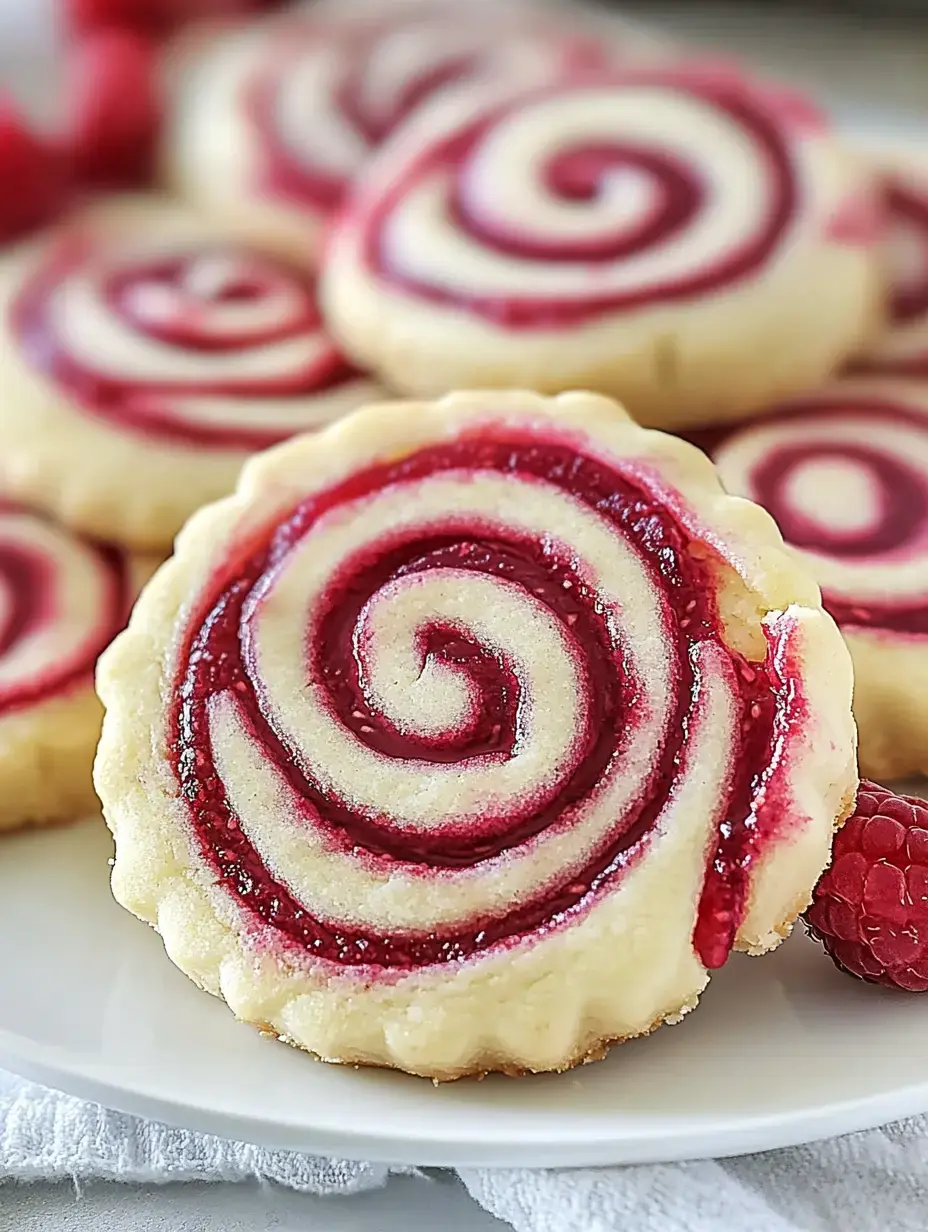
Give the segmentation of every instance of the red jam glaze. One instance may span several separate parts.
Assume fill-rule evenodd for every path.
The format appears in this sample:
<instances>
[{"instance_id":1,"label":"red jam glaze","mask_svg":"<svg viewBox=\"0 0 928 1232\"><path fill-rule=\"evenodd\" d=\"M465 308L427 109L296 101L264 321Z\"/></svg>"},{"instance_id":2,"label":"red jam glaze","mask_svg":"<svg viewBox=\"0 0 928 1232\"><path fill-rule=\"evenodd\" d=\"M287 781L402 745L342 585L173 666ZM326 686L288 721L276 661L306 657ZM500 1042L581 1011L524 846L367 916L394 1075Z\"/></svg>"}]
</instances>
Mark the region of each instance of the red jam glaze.
<instances>
[{"instance_id":1,"label":"red jam glaze","mask_svg":"<svg viewBox=\"0 0 928 1232\"><path fill-rule=\"evenodd\" d=\"M714 643L735 667L742 709L741 746L733 750L728 799L720 805L719 849L710 855L696 930L698 953L710 967L724 963L743 913L751 864L789 817L789 802L758 799L801 698L796 679L771 652L765 664L748 663L725 645L713 598L717 582L705 548L644 484L565 444L521 434L489 435L485 432L368 469L302 503L286 518L237 549L214 579L182 643L169 719L170 743L175 770L204 857L225 889L283 942L339 965L400 969L454 961L571 920L610 889L642 851L685 766L687 727L698 697L697 644ZM574 560L548 543L531 543L498 527L492 537L456 527L445 536L430 529L370 546L368 558L349 562L327 596L310 632L307 671L326 688L332 709L361 741L391 758L442 761L513 752L518 679L513 666L444 627L422 629L421 650L451 659L468 672L484 718L449 736L443 748L399 732L368 705L351 639L364 601L391 579L451 565L524 585L562 624L565 637L584 657L589 717L571 766L553 795L514 817L495 819L476 843L452 828L435 835L409 834L386 818L364 816L305 774L297 754L284 747L265 711L247 642L248 597L265 595L266 582L326 514L384 488L452 471L487 471L550 484L595 511L632 544L664 597L675 692L660 760L633 807L583 869L566 871L563 882L501 917L475 919L461 931L382 935L317 919L267 870L232 811L214 761L209 725L210 698L231 689L258 745L304 803L306 818L359 856L401 861L409 871L478 866L553 824L571 824L572 812L592 796L622 747L641 699L637 684L625 667L624 647Z\"/></svg>"},{"instance_id":2,"label":"red jam glaze","mask_svg":"<svg viewBox=\"0 0 928 1232\"><path fill-rule=\"evenodd\" d=\"M765 424L787 421L834 420L837 425L833 440L782 444L767 452L750 474L751 496L774 516L788 545L849 561L860 561L901 552L924 541L928 519L928 479L924 472L897 457L857 442L853 425L879 421L900 424L922 435L928 434L928 417L895 402L877 398L852 400L819 398L795 404L761 420L755 427L761 432ZM879 493L879 516L872 524L858 531L837 533L801 516L787 498L787 484L798 466L821 459L849 462L867 470ZM909 601L861 602L823 590L823 605L841 627L860 627L921 636L928 636L928 586L924 598ZM728 438L744 429L723 427L688 434L690 440L711 455L716 457Z\"/></svg>"},{"instance_id":3,"label":"red jam glaze","mask_svg":"<svg viewBox=\"0 0 928 1232\"><path fill-rule=\"evenodd\" d=\"M513 329L539 329L576 326L603 314L630 311L657 302L697 298L758 274L786 241L801 204L799 182L787 134L775 110L744 88L741 80L691 78L683 71L658 75L631 74L598 82L619 89L655 86L714 107L758 148L768 165L772 195L758 231L714 267L694 268L689 277L620 292L596 293L596 268L591 269L589 295L562 299L462 295L442 281L428 282L412 277L392 263L383 239L390 217L414 184L440 173L452 179L447 208L457 227L492 254L553 262L610 262L639 256L651 246L669 241L712 203L712 185L695 160L690 165L665 153L622 142L581 143L560 151L543 170L544 181L551 194L569 200L594 198L605 175L623 167L650 177L657 206L636 231L572 242L547 242L526 229L515 233L478 216L468 203L465 188L470 166L485 136L510 115L559 91L554 87L501 106L423 152L384 196L358 215L365 262L380 280L418 298L466 310Z\"/></svg>"},{"instance_id":4,"label":"red jam glaze","mask_svg":"<svg viewBox=\"0 0 928 1232\"><path fill-rule=\"evenodd\" d=\"M750 781L750 812L739 824L731 825L732 807L719 827L718 839L702 892L693 939L695 950L708 970L723 966L733 945L749 892L752 861L773 833L782 833L770 816L764 817L764 805L772 813L785 805L787 813L779 819L788 826L790 802L775 802L770 795L761 806L757 802L770 792L773 776L783 758L791 727L806 715L804 699L799 696L784 646L768 631L768 656L762 668L742 660L737 664L742 685L741 744L737 755L747 767L763 767ZM735 792L743 792L751 771L740 768L741 780Z\"/></svg>"},{"instance_id":5,"label":"red jam glaze","mask_svg":"<svg viewBox=\"0 0 928 1232\"><path fill-rule=\"evenodd\" d=\"M263 66L245 92L245 110L258 141L261 160L261 187L271 195L328 214L338 208L351 185L352 177L335 174L316 164L289 143L278 122L281 85L291 74L300 72L300 60L321 44L331 44L327 55L344 60L344 70L334 92L333 107L371 153L420 106L441 91L480 75L483 60L479 50L464 53L457 47L457 22L448 23L446 52L422 63L416 73L397 90L389 105L381 110L372 106L366 87L377 45L393 33L423 23L425 31L436 27L435 14L424 12L410 18L371 23L351 29L325 30L317 24L287 26L269 48ZM608 57L604 48L596 42L554 31L546 35L524 30L503 32L501 38L549 41L563 59L564 74L604 69ZM492 54L498 41L488 34L486 54Z\"/></svg>"},{"instance_id":6,"label":"red jam glaze","mask_svg":"<svg viewBox=\"0 0 928 1232\"><path fill-rule=\"evenodd\" d=\"M213 357L226 353L235 358L246 347L260 347L323 331L313 283L305 274L267 255L238 248L231 251L218 246L212 250L201 247L182 255L115 268L100 279L101 301L122 326L154 342ZM76 241L61 245L22 288L11 308L9 325L26 359L85 410L119 428L150 437L160 437L186 446L252 451L278 443L290 434L246 426L199 422L173 409L176 399L217 396L238 399L290 399L322 394L360 376L331 346L319 361L276 378L220 380L144 381L91 368L71 353L55 326L51 309L53 298L64 280L77 275L94 254L90 245ZM234 301L240 303L273 294L276 288L299 293L301 309L288 322L251 333L221 333L210 328L210 311ZM212 296L192 292L185 281L192 262L211 256L241 258L251 273L217 287ZM177 295L177 314L158 324L140 317L133 305L133 293L143 286L161 287Z\"/></svg>"},{"instance_id":7,"label":"red jam glaze","mask_svg":"<svg viewBox=\"0 0 928 1232\"><path fill-rule=\"evenodd\" d=\"M7 599L0 627L0 660L17 651L25 640L64 615L56 608L57 590L55 562L28 543L4 538L2 515L35 517L40 516L4 500L0 505L0 585ZM97 565L106 580L106 601L99 615L99 636L77 658L65 655L54 667L30 679L18 678L0 686L0 715L42 703L78 685L90 682L97 658L125 623L131 604L125 558L114 548L84 541L84 547L95 555Z\"/></svg>"}]
</instances>

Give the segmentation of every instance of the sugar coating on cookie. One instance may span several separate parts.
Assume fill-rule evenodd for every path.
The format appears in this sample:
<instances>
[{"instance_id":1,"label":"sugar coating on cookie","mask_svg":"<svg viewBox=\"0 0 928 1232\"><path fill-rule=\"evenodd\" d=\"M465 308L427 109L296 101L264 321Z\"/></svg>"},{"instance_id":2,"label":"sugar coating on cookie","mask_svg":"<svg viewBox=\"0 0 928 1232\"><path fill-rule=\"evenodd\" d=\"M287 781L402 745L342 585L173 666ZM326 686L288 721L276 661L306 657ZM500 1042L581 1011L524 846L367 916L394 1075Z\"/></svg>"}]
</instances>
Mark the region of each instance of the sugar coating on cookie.
<instances>
[{"instance_id":1,"label":"sugar coating on cookie","mask_svg":"<svg viewBox=\"0 0 928 1232\"><path fill-rule=\"evenodd\" d=\"M873 162L883 181L887 214L887 232L884 244L890 275L890 308L888 329L875 345L854 365L855 371L914 379L928 379L928 146L921 144L873 153Z\"/></svg>"},{"instance_id":2,"label":"sugar coating on cookie","mask_svg":"<svg viewBox=\"0 0 928 1232\"><path fill-rule=\"evenodd\" d=\"M449 6L423 3L398 6L391 14L351 6L248 24L183 53L169 98L164 160L168 177L183 194L241 228L258 241L283 247L296 259L310 262L320 241L322 227L381 142L419 107L445 94L492 93L535 84L618 61L614 42L519 7L498 3L464 13Z\"/></svg>"},{"instance_id":3,"label":"sugar coating on cookie","mask_svg":"<svg viewBox=\"0 0 928 1232\"><path fill-rule=\"evenodd\" d=\"M129 628L103 659L97 681L107 711L95 778L118 847L112 885L119 902L158 928L170 957L201 986L224 998L238 1015L330 1061L386 1065L444 1079L475 1072L562 1069L687 1011L733 948L762 953L785 936L827 861L834 826L853 802L856 778L848 653L808 574L785 554L773 521L758 507L723 494L709 461L689 444L638 428L614 402L596 396L513 393L455 394L435 404L396 404L363 412L248 463L235 496L197 514L179 538L177 552L143 593Z\"/></svg>"},{"instance_id":4,"label":"sugar coating on cookie","mask_svg":"<svg viewBox=\"0 0 928 1232\"><path fill-rule=\"evenodd\" d=\"M93 676L97 657L127 620L132 580L130 565L119 552L78 538L33 511L6 499L0 502L0 784L0 828L73 820L97 807L90 773L103 713L94 691Z\"/></svg>"},{"instance_id":5,"label":"sugar coating on cookie","mask_svg":"<svg viewBox=\"0 0 928 1232\"><path fill-rule=\"evenodd\" d=\"M846 636L855 666L855 713L860 731L861 772L881 778L893 778L928 770L928 505L928 390L912 383L876 379L839 381L818 393L797 399L754 421L693 438L708 449L728 490L761 503L775 518L787 544L797 551L821 585L824 604Z\"/></svg>"},{"instance_id":6,"label":"sugar coating on cookie","mask_svg":"<svg viewBox=\"0 0 928 1232\"><path fill-rule=\"evenodd\" d=\"M158 198L126 198L91 208L6 258L0 268L0 452L9 488L84 532L139 548L167 548L189 513L231 490L245 457L296 433L314 429L382 393L377 385L344 360L321 324L312 277L289 263L217 235L213 227Z\"/></svg>"},{"instance_id":7,"label":"sugar coating on cookie","mask_svg":"<svg viewBox=\"0 0 928 1232\"><path fill-rule=\"evenodd\" d=\"M324 259L320 293L329 324L346 349L405 393L439 393L454 385L529 386L549 391L580 386L615 393L642 423L675 427L745 413L776 397L816 383L871 335L879 314L877 251L879 215L875 180L838 146L824 118L805 100L726 68L677 64L555 86L494 104L450 104L425 111L383 148L335 225Z\"/></svg>"}]
</instances>

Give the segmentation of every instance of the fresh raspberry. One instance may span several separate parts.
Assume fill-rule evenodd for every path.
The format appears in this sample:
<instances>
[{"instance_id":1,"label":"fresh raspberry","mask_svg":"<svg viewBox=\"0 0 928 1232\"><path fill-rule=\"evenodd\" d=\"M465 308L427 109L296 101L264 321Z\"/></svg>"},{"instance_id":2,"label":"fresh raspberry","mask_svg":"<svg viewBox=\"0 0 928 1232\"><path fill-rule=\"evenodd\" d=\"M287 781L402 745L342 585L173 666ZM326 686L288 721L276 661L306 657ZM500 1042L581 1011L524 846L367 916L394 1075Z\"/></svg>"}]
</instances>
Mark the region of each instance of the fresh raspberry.
<instances>
[{"instance_id":1,"label":"fresh raspberry","mask_svg":"<svg viewBox=\"0 0 928 1232\"><path fill-rule=\"evenodd\" d=\"M55 147L32 132L18 109L8 96L0 94L0 243L8 241L49 222L66 206L70 195L70 183L66 161Z\"/></svg>"},{"instance_id":2,"label":"fresh raspberry","mask_svg":"<svg viewBox=\"0 0 928 1232\"><path fill-rule=\"evenodd\" d=\"M165 36L186 20L231 16L265 7L259 0L63 0L63 20L67 35L79 37L104 30L119 30L155 37Z\"/></svg>"},{"instance_id":3,"label":"fresh raspberry","mask_svg":"<svg viewBox=\"0 0 928 1232\"><path fill-rule=\"evenodd\" d=\"M928 991L928 802L899 794L864 779L861 784L854 813L836 836L831 864L818 883L806 919L811 935L819 939L839 969L867 981L913 991Z\"/></svg>"},{"instance_id":4,"label":"fresh raspberry","mask_svg":"<svg viewBox=\"0 0 928 1232\"><path fill-rule=\"evenodd\" d=\"M121 187L142 184L151 176L162 113L159 84L159 63L156 45L147 39L126 31L104 30L77 41L70 49L66 64L66 124L65 141L78 181L104 187Z\"/></svg>"},{"instance_id":5,"label":"fresh raspberry","mask_svg":"<svg viewBox=\"0 0 928 1232\"><path fill-rule=\"evenodd\" d=\"M64 26L67 34L80 36L103 29L120 29L151 33L160 32L163 5L157 3L151 4L141 0L62 0L62 10Z\"/></svg>"}]
</instances>

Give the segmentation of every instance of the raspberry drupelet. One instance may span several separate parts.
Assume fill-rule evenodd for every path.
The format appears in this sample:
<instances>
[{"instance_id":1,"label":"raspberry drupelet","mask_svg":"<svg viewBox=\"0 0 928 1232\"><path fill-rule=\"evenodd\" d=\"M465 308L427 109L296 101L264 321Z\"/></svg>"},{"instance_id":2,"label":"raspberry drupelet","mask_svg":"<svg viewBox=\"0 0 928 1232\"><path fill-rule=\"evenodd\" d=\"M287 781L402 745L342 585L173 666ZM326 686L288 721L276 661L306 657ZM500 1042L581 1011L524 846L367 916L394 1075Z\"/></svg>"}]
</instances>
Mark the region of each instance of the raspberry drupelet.
<instances>
[{"instance_id":1,"label":"raspberry drupelet","mask_svg":"<svg viewBox=\"0 0 928 1232\"><path fill-rule=\"evenodd\" d=\"M832 863L819 881L806 916L810 934L819 940L839 968L862 980L915 992L928 991L928 802L896 792L864 779L860 787L855 811L835 838Z\"/></svg>"}]
</instances>

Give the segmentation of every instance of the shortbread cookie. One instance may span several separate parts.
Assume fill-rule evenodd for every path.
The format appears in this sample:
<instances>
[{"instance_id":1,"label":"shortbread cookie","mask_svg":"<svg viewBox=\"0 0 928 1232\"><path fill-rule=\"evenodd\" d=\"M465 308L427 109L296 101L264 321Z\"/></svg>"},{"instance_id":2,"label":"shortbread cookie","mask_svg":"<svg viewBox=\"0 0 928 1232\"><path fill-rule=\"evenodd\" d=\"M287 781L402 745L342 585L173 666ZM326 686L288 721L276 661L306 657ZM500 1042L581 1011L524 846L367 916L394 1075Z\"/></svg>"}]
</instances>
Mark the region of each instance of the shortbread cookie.
<instances>
[{"instance_id":1,"label":"shortbread cookie","mask_svg":"<svg viewBox=\"0 0 928 1232\"><path fill-rule=\"evenodd\" d=\"M928 380L928 143L903 147L875 156L874 160L884 177L888 226L886 246L891 277L890 322L886 333L855 367L860 372Z\"/></svg>"},{"instance_id":2,"label":"shortbread cookie","mask_svg":"<svg viewBox=\"0 0 928 1232\"><path fill-rule=\"evenodd\" d=\"M835 143L823 119L800 99L753 84L733 72L692 68L626 74L619 80L562 85L484 109L465 104L431 108L384 147L333 230L319 290L329 325L347 350L406 393L437 393L456 385L527 385L549 391L581 386L618 394L640 422L679 427L750 412L777 396L815 384L871 333L878 318L877 205L874 186Z\"/></svg>"},{"instance_id":3,"label":"shortbread cookie","mask_svg":"<svg viewBox=\"0 0 928 1232\"><path fill-rule=\"evenodd\" d=\"M763 504L774 515L786 540L815 574L822 588L824 603L841 627L851 651L855 670L855 713L859 728L862 773L882 779L928 771L928 390L894 380L838 382L818 394L793 401L767 416L704 440L728 490Z\"/></svg>"},{"instance_id":4,"label":"shortbread cookie","mask_svg":"<svg viewBox=\"0 0 928 1232\"><path fill-rule=\"evenodd\" d=\"M86 533L141 549L165 548L193 509L230 491L246 456L296 433L314 429L381 392L343 359L322 328L311 278L288 264L223 239L201 221L159 200L132 198L94 207L8 257L0 269L0 470L12 491Z\"/></svg>"},{"instance_id":5,"label":"shortbread cookie","mask_svg":"<svg viewBox=\"0 0 928 1232\"><path fill-rule=\"evenodd\" d=\"M45 517L7 500L0 502L0 806L0 831L27 825L74 820L99 808L92 784L92 766L103 711L94 689L93 677L97 656L126 622L133 593L153 569L146 561L129 562L119 551L78 538Z\"/></svg>"},{"instance_id":6,"label":"shortbread cookie","mask_svg":"<svg viewBox=\"0 0 928 1232\"><path fill-rule=\"evenodd\" d=\"M316 254L324 225L357 174L383 139L418 107L443 92L491 92L550 81L565 73L604 65L612 56L602 38L572 32L556 21L495 5L481 12L420 4L361 21L355 11L294 15L225 32L182 53L169 98L164 155L167 178L183 194L257 242L282 248L293 258L309 263Z\"/></svg>"},{"instance_id":7,"label":"shortbread cookie","mask_svg":"<svg viewBox=\"0 0 928 1232\"><path fill-rule=\"evenodd\" d=\"M857 785L849 655L807 572L786 554L771 518L756 506L724 495L706 457L687 443L639 428L610 400L579 393L555 399L513 392L453 395L435 404L396 404L359 412L319 434L286 444L246 465L236 495L195 515L136 607L130 627L102 660L97 682L107 710L95 777L118 848L112 886L119 902L160 930L169 956L199 985L224 998L238 1016L330 1061L385 1065L439 1078L499 1069L511 1072L562 1069L687 1011L733 948L758 953L775 946L808 900Z\"/></svg>"}]
</instances>

